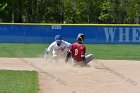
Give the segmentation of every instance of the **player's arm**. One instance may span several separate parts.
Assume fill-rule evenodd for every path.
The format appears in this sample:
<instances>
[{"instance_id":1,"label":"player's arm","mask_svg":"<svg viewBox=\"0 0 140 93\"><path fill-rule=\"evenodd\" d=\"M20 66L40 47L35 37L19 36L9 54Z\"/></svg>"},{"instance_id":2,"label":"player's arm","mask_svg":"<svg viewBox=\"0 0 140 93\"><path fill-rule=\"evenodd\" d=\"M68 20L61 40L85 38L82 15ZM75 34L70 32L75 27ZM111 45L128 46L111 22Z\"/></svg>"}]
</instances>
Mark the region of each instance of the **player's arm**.
<instances>
[{"instance_id":1,"label":"player's arm","mask_svg":"<svg viewBox=\"0 0 140 93\"><path fill-rule=\"evenodd\" d=\"M65 41L62 42L64 42L67 49L69 49L71 45L72 44Z\"/></svg>"},{"instance_id":2,"label":"player's arm","mask_svg":"<svg viewBox=\"0 0 140 93\"><path fill-rule=\"evenodd\" d=\"M86 61L85 55L86 51L86 48L84 47L80 50L82 50L81 53L82 62L85 66L87 64Z\"/></svg>"},{"instance_id":3,"label":"player's arm","mask_svg":"<svg viewBox=\"0 0 140 93\"><path fill-rule=\"evenodd\" d=\"M68 50L67 53L65 61L67 63L70 57L71 57L71 54Z\"/></svg>"},{"instance_id":4,"label":"player's arm","mask_svg":"<svg viewBox=\"0 0 140 93\"><path fill-rule=\"evenodd\" d=\"M86 58L84 57L82 57L82 62L85 66L86 64Z\"/></svg>"},{"instance_id":5,"label":"player's arm","mask_svg":"<svg viewBox=\"0 0 140 93\"><path fill-rule=\"evenodd\" d=\"M52 51L53 47L51 44L47 49L46 47L45 54L46 55L48 55L49 52Z\"/></svg>"},{"instance_id":6,"label":"player's arm","mask_svg":"<svg viewBox=\"0 0 140 93\"><path fill-rule=\"evenodd\" d=\"M71 52L73 48L72 44L67 52L66 58L65 60L66 64L71 56Z\"/></svg>"},{"instance_id":7,"label":"player's arm","mask_svg":"<svg viewBox=\"0 0 140 93\"><path fill-rule=\"evenodd\" d=\"M47 57L50 51L51 52L53 50L54 46L53 42L49 47L45 49L45 51L44 58L47 59Z\"/></svg>"}]
</instances>

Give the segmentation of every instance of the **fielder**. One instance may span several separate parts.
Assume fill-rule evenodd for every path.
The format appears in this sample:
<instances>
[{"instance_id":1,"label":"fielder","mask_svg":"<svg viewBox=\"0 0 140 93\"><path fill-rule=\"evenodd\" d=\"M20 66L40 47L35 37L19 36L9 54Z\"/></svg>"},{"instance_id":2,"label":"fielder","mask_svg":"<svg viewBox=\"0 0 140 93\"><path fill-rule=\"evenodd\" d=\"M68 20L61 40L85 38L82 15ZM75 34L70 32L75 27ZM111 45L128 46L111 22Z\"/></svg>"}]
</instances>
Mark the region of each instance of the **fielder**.
<instances>
[{"instance_id":1,"label":"fielder","mask_svg":"<svg viewBox=\"0 0 140 93\"><path fill-rule=\"evenodd\" d=\"M85 34L79 33L77 37L77 42L73 43L70 48L70 49L67 53L67 55L65 60L66 64L71 56L72 56L73 59L75 64L77 64L84 65L84 66L88 64L86 63L89 63L92 59L93 61L93 54L90 54L86 55L86 47L82 44L84 40L85 36L83 35Z\"/></svg>"},{"instance_id":2,"label":"fielder","mask_svg":"<svg viewBox=\"0 0 140 93\"><path fill-rule=\"evenodd\" d=\"M55 36L55 40L52 44L51 43L49 47L45 49L45 53L44 57L47 61L47 59L49 52L52 52L53 56L53 62L59 61L60 58L64 59L67 53L67 51L68 51L71 44L63 40L62 39L61 35L57 35Z\"/></svg>"}]
</instances>

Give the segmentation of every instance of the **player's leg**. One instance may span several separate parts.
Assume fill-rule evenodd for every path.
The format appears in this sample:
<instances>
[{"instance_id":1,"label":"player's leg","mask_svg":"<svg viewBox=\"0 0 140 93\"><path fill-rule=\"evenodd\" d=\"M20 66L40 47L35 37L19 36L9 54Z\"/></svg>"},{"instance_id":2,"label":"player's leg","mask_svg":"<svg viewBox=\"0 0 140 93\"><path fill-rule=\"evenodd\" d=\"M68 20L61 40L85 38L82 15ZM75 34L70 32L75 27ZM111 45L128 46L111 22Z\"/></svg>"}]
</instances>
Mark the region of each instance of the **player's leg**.
<instances>
[{"instance_id":1,"label":"player's leg","mask_svg":"<svg viewBox=\"0 0 140 93\"><path fill-rule=\"evenodd\" d=\"M93 61L94 56L93 58L93 54L89 54L85 56L86 60L86 63L89 63L92 59Z\"/></svg>"}]
</instances>

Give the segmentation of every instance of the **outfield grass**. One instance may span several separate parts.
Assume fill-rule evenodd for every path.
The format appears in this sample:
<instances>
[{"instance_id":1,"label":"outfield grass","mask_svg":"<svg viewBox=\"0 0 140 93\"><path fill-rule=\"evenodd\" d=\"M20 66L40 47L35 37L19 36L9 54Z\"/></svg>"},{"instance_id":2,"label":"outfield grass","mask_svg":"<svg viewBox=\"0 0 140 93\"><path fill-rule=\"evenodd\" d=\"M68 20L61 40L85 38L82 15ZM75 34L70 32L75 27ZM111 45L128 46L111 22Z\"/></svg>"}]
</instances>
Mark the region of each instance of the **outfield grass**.
<instances>
[{"instance_id":1,"label":"outfield grass","mask_svg":"<svg viewBox=\"0 0 140 93\"><path fill-rule=\"evenodd\" d=\"M115 59L119 60L117 59L124 60L140 60L140 45L119 45L115 44L117 45L105 44L94 44L96 45L91 44L90 45L86 45L87 49L87 53L93 53L95 57L95 59ZM48 47L50 45L48 44L0 44L0 57L43 57L44 53L44 49Z\"/></svg>"},{"instance_id":2,"label":"outfield grass","mask_svg":"<svg viewBox=\"0 0 140 93\"><path fill-rule=\"evenodd\" d=\"M102 45L98 44L100 45L87 45L87 52L89 53L93 53L96 59L108 59L123 60L140 60L140 45L114 45L108 44L104 45L100 44Z\"/></svg>"},{"instance_id":3,"label":"outfield grass","mask_svg":"<svg viewBox=\"0 0 140 93\"><path fill-rule=\"evenodd\" d=\"M43 57L45 48L48 47L48 44L7 44L4 43L0 44L0 57Z\"/></svg>"},{"instance_id":4,"label":"outfield grass","mask_svg":"<svg viewBox=\"0 0 140 93\"><path fill-rule=\"evenodd\" d=\"M0 93L38 93L38 83L37 72L33 71L12 71L4 70L0 70Z\"/></svg>"}]
</instances>

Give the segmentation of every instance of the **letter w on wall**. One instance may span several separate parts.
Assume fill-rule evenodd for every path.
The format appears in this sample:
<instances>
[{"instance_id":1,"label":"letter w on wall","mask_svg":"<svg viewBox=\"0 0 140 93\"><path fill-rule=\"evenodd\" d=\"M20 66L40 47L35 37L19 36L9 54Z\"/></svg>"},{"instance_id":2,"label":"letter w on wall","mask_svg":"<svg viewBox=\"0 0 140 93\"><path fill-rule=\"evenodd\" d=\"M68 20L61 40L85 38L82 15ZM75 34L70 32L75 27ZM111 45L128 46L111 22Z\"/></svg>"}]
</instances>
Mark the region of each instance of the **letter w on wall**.
<instances>
[{"instance_id":1,"label":"letter w on wall","mask_svg":"<svg viewBox=\"0 0 140 93\"><path fill-rule=\"evenodd\" d=\"M112 27L108 28L104 28L106 39L106 40L108 43L110 39L112 42L114 41L115 31L114 29L116 28L110 28Z\"/></svg>"}]
</instances>

